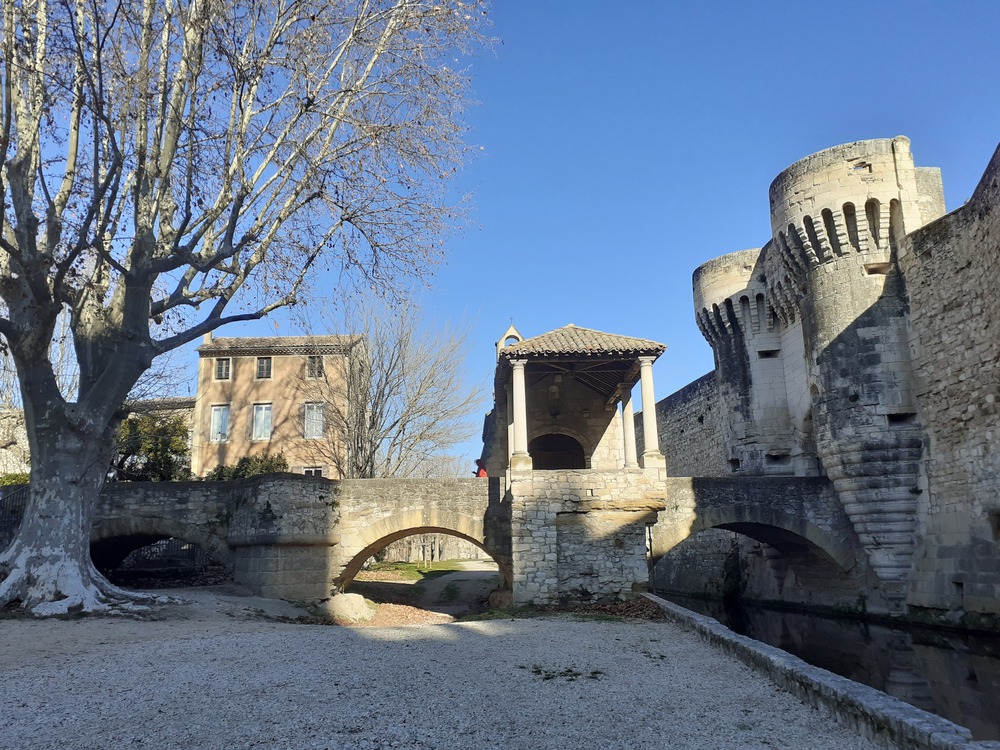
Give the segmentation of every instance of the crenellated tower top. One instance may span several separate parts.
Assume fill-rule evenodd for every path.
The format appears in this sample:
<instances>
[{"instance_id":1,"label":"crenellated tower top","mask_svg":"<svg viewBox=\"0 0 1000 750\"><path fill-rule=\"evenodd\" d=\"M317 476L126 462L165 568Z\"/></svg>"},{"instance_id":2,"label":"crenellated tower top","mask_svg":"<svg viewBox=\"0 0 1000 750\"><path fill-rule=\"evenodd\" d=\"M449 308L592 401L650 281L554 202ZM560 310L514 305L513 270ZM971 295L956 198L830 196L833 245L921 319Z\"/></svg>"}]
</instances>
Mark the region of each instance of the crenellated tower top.
<instances>
[{"instance_id":1,"label":"crenellated tower top","mask_svg":"<svg viewBox=\"0 0 1000 750\"><path fill-rule=\"evenodd\" d=\"M759 293L763 296L764 286L762 282L754 283L755 269L761 252L758 247L728 254L712 260L697 268L693 275L693 293L698 327L710 344L718 343L720 337L728 336L738 331L743 333L759 330L762 324L766 325L757 314L756 304L746 304Z\"/></svg>"},{"instance_id":2,"label":"crenellated tower top","mask_svg":"<svg viewBox=\"0 0 1000 750\"><path fill-rule=\"evenodd\" d=\"M859 141L827 149L800 160L781 172L770 185L769 194L773 240L793 275L809 271L845 255L861 253L871 264L890 263L892 250L902 236L944 214L944 202L939 168L915 168L908 138L901 137ZM878 274L878 267L868 270Z\"/></svg>"}]
</instances>

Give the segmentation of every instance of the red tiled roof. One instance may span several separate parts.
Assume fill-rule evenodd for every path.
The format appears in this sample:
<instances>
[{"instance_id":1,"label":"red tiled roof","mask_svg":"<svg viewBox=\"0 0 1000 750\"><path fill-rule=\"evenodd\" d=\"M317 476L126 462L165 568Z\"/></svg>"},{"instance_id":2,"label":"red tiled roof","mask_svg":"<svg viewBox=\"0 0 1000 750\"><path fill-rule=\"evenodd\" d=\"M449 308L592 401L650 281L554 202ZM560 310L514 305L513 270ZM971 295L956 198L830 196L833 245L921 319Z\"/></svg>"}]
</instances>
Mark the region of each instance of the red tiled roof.
<instances>
[{"instance_id":1,"label":"red tiled roof","mask_svg":"<svg viewBox=\"0 0 1000 750\"><path fill-rule=\"evenodd\" d=\"M500 349L499 356L509 359L520 356L536 357L543 356L637 356L641 355L658 356L665 351L666 345L651 340L635 338L588 329L570 324L555 330Z\"/></svg>"}]
</instances>

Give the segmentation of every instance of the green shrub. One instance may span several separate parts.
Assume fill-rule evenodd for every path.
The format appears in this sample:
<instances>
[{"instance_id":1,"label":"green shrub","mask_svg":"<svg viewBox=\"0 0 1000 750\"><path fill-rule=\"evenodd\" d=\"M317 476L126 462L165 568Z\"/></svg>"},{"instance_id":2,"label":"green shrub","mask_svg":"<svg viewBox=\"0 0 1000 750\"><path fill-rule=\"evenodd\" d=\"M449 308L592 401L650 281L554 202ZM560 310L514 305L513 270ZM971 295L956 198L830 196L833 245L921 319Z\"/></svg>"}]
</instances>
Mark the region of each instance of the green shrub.
<instances>
[{"instance_id":1,"label":"green shrub","mask_svg":"<svg viewBox=\"0 0 1000 750\"><path fill-rule=\"evenodd\" d=\"M0 474L0 486L6 486L25 485L29 483L30 476L28 473L20 472L18 473L8 473Z\"/></svg>"},{"instance_id":2,"label":"green shrub","mask_svg":"<svg viewBox=\"0 0 1000 750\"><path fill-rule=\"evenodd\" d=\"M113 466L117 479L121 481L187 481L190 477L190 461L187 424L181 417L155 414L140 414L130 416L122 422L117 441L117 455Z\"/></svg>"},{"instance_id":3,"label":"green shrub","mask_svg":"<svg viewBox=\"0 0 1000 750\"><path fill-rule=\"evenodd\" d=\"M284 472L288 472L288 464L282 452L276 455L265 454L257 456L241 458L234 466L216 466L205 478L209 481L223 481L247 478L265 474Z\"/></svg>"}]
</instances>

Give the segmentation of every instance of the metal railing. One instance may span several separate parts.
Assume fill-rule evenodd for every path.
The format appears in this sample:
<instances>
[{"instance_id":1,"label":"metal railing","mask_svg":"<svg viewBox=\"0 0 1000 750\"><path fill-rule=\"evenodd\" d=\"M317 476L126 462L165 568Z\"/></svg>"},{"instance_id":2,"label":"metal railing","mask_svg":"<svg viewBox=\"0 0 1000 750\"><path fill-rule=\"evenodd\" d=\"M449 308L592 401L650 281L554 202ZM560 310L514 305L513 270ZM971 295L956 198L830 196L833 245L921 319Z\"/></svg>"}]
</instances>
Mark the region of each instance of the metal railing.
<instances>
[{"instance_id":1,"label":"metal railing","mask_svg":"<svg viewBox=\"0 0 1000 750\"><path fill-rule=\"evenodd\" d=\"M29 494L29 486L25 485L0 487L0 551L12 541L18 530L24 514Z\"/></svg>"},{"instance_id":2,"label":"metal railing","mask_svg":"<svg viewBox=\"0 0 1000 750\"><path fill-rule=\"evenodd\" d=\"M214 564L214 560L198 545L175 538L169 538L152 543L131 551L118 568L118 572L160 572L165 571L190 572L203 571Z\"/></svg>"}]
</instances>

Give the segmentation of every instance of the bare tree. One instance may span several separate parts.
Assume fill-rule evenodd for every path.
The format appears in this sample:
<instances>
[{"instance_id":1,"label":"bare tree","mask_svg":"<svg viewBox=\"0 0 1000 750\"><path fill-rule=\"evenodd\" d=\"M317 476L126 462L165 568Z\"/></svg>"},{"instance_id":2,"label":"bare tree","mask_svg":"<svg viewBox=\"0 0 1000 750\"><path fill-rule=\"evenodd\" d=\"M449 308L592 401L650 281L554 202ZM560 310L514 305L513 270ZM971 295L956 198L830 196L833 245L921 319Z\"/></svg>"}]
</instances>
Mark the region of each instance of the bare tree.
<instances>
[{"instance_id":1,"label":"bare tree","mask_svg":"<svg viewBox=\"0 0 1000 750\"><path fill-rule=\"evenodd\" d=\"M302 387L311 390L303 400L324 404L324 439L313 442L317 462L332 465L343 478L418 477L442 476L457 460L447 454L460 443L476 435L472 418L480 405L483 390L469 384L466 375L467 331L461 328L432 326L411 302L390 306L370 302L347 309L340 317L339 327L362 338L348 356L334 360L337 364L321 379L304 380Z\"/></svg>"},{"instance_id":2,"label":"bare tree","mask_svg":"<svg viewBox=\"0 0 1000 750\"><path fill-rule=\"evenodd\" d=\"M443 190L464 156L460 118L467 83L453 57L477 42L484 14L479 0L7 0L2 4L0 107L3 211L0 228L0 334L16 367L31 453L31 492L25 519L12 545L0 555L0 606L16 602L38 614L101 609L135 598L108 583L89 560L92 506L104 483L125 398L155 358L231 321L254 319L299 300L311 278L322 270L389 288L398 278L420 273L439 256L441 234L454 218ZM71 393L62 392L50 355L59 317L68 315L78 382Z\"/></svg>"}]
</instances>

